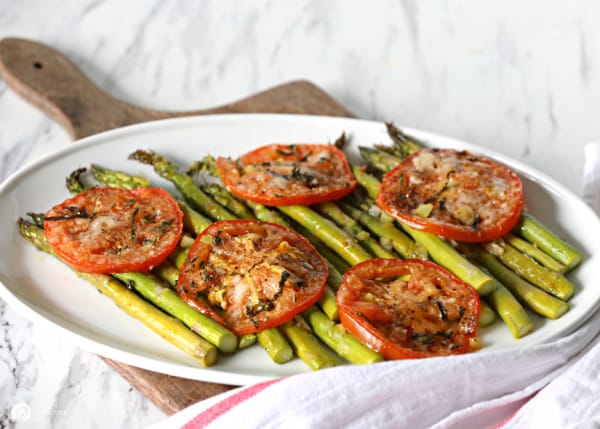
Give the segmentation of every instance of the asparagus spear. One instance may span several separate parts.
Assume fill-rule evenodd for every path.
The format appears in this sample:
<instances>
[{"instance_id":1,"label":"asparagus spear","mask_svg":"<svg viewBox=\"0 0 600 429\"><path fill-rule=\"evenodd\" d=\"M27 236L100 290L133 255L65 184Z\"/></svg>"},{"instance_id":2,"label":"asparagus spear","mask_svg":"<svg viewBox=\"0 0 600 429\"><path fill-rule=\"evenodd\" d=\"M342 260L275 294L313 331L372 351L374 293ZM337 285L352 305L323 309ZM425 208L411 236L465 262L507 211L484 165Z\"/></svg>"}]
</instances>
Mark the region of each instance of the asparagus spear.
<instances>
[{"instance_id":1,"label":"asparagus spear","mask_svg":"<svg viewBox=\"0 0 600 429\"><path fill-rule=\"evenodd\" d=\"M336 361L322 345L312 333L298 322L298 317L284 324L280 328L292 346L296 355L306 363L312 370L317 370L328 367L332 367L336 365ZM306 324L302 318L304 325Z\"/></svg>"},{"instance_id":2,"label":"asparagus spear","mask_svg":"<svg viewBox=\"0 0 600 429\"><path fill-rule=\"evenodd\" d=\"M460 254L443 239L433 234L411 228L406 225L402 224L402 228L412 236L415 241L423 245L427 250L432 259L452 272L461 279L477 290L479 294L483 296L488 294L494 290L494 279L488 275L470 262Z\"/></svg>"},{"instance_id":3,"label":"asparagus spear","mask_svg":"<svg viewBox=\"0 0 600 429\"><path fill-rule=\"evenodd\" d=\"M336 300L336 291L340 283L332 284L332 279L331 275L328 279L328 286L324 290L322 297L319 299L318 304L321 309L332 321L339 321L339 311Z\"/></svg>"},{"instance_id":4,"label":"asparagus spear","mask_svg":"<svg viewBox=\"0 0 600 429\"><path fill-rule=\"evenodd\" d=\"M476 261L482 265L503 284L508 288L523 302L530 308L537 313L545 317L552 319L557 319L569 310L569 304L549 294L520 277L500 262L496 257L489 253L485 252L477 252L472 255Z\"/></svg>"},{"instance_id":5,"label":"asparagus spear","mask_svg":"<svg viewBox=\"0 0 600 429\"><path fill-rule=\"evenodd\" d=\"M359 151L362 157L366 160L368 160L368 163L376 169L382 172L386 172L391 170L401 163L403 159L395 155L385 152L384 151L366 147L359 147Z\"/></svg>"},{"instance_id":6,"label":"asparagus spear","mask_svg":"<svg viewBox=\"0 0 600 429\"><path fill-rule=\"evenodd\" d=\"M193 331L205 339L219 348L223 353L231 353L237 348L238 340L236 336L228 329L218 323L211 318L195 310L182 300L173 289L164 286L162 282L154 276L144 273L137 273L130 272L126 273L114 273L113 277L132 287L146 299L164 311L180 320Z\"/></svg>"},{"instance_id":7,"label":"asparagus spear","mask_svg":"<svg viewBox=\"0 0 600 429\"><path fill-rule=\"evenodd\" d=\"M282 334L275 328L265 330L261 331L256 334L259 344L264 348L275 363L282 364L291 360L294 357L293 350Z\"/></svg>"},{"instance_id":8,"label":"asparagus spear","mask_svg":"<svg viewBox=\"0 0 600 429\"><path fill-rule=\"evenodd\" d=\"M177 287L176 286L179 275L179 269L173 264L168 260L166 260L161 264L151 270L156 276L160 278L168 284L173 288Z\"/></svg>"},{"instance_id":9,"label":"asparagus spear","mask_svg":"<svg viewBox=\"0 0 600 429\"><path fill-rule=\"evenodd\" d=\"M345 330L341 324L336 324L314 306L304 312L304 316L312 328L316 335L320 339L340 356L349 361L355 364L364 364L382 361L383 357L363 344Z\"/></svg>"},{"instance_id":10,"label":"asparagus spear","mask_svg":"<svg viewBox=\"0 0 600 429\"><path fill-rule=\"evenodd\" d=\"M335 274L336 276L341 278L341 274L347 271L350 266L348 262L341 257L333 250L327 246L309 230L296 222L290 219L291 228L298 232L310 241L324 258L328 262L328 266L330 270L330 275ZM337 285L339 285L339 281L336 281L334 287L337 291Z\"/></svg>"},{"instance_id":11,"label":"asparagus spear","mask_svg":"<svg viewBox=\"0 0 600 429\"><path fill-rule=\"evenodd\" d=\"M239 218L246 219L253 219L255 217L251 210L245 204L224 188L215 183L206 183L199 186L206 194L211 196L219 203Z\"/></svg>"},{"instance_id":12,"label":"asparagus spear","mask_svg":"<svg viewBox=\"0 0 600 429\"><path fill-rule=\"evenodd\" d=\"M128 158L153 166L154 170L162 177L172 182L187 200L196 208L214 220L224 220L235 219L236 217L197 187L192 178L186 174L182 173L176 165L158 154L150 151L141 150L137 150L128 157Z\"/></svg>"},{"instance_id":13,"label":"asparagus spear","mask_svg":"<svg viewBox=\"0 0 600 429\"><path fill-rule=\"evenodd\" d=\"M422 149L424 145L419 141L415 138L406 134L389 121L386 125L386 129L388 134L393 142L393 147L397 156L403 158L409 155Z\"/></svg>"},{"instance_id":14,"label":"asparagus spear","mask_svg":"<svg viewBox=\"0 0 600 429\"><path fill-rule=\"evenodd\" d=\"M382 238L388 239L393 249L404 258L410 258L427 259L427 250L422 246L417 245L411 238L397 228L390 222L383 221L371 215L366 211L355 207L347 203L339 203L339 206L354 219L361 223L373 233Z\"/></svg>"},{"instance_id":15,"label":"asparagus spear","mask_svg":"<svg viewBox=\"0 0 600 429\"><path fill-rule=\"evenodd\" d=\"M520 252L512 246L500 240L487 244L483 247L495 256L505 265L517 274L547 292L565 301L569 299L573 294L575 290L575 286L562 275L538 264L530 258Z\"/></svg>"},{"instance_id":16,"label":"asparagus spear","mask_svg":"<svg viewBox=\"0 0 600 429\"><path fill-rule=\"evenodd\" d=\"M329 247L339 254L349 263L353 265L372 258L372 257L364 248L359 245L354 237L336 226L333 222L321 216L308 206L280 206L278 209L297 222L309 230Z\"/></svg>"},{"instance_id":17,"label":"asparagus spear","mask_svg":"<svg viewBox=\"0 0 600 429\"><path fill-rule=\"evenodd\" d=\"M582 254L554 234L551 230L530 214L524 213L521 218L514 231L521 236L538 247L558 261L567 267L567 270L574 268L582 261Z\"/></svg>"},{"instance_id":18,"label":"asparagus spear","mask_svg":"<svg viewBox=\"0 0 600 429\"><path fill-rule=\"evenodd\" d=\"M482 300L480 303L481 311L480 309L479 324L480 327L485 327L490 325L496 320L496 315L493 309L486 302Z\"/></svg>"},{"instance_id":19,"label":"asparagus spear","mask_svg":"<svg viewBox=\"0 0 600 429\"><path fill-rule=\"evenodd\" d=\"M381 185L380 181L375 176L371 175L363 168L359 166L353 166L353 172L358 182L367 193L372 199L376 199Z\"/></svg>"},{"instance_id":20,"label":"asparagus spear","mask_svg":"<svg viewBox=\"0 0 600 429\"><path fill-rule=\"evenodd\" d=\"M510 233L503 237L506 242L511 245L524 254L532 258L544 266L551 270L559 273L563 273L566 271L567 267L556 260L529 242Z\"/></svg>"},{"instance_id":21,"label":"asparagus spear","mask_svg":"<svg viewBox=\"0 0 600 429\"><path fill-rule=\"evenodd\" d=\"M496 287L491 293L486 296L488 302L503 320L515 338L521 338L533 331L534 327L533 323L521 305L505 286L496 281Z\"/></svg>"},{"instance_id":22,"label":"asparagus spear","mask_svg":"<svg viewBox=\"0 0 600 429\"><path fill-rule=\"evenodd\" d=\"M199 213L183 201L177 200L179 206L183 213L183 218L184 226L185 230L190 232L194 234L195 236L198 235L212 223L212 221Z\"/></svg>"},{"instance_id":23,"label":"asparagus spear","mask_svg":"<svg viewBox=\"0 0 600 429\"><path fill-rule=\"evenodd\" d=\"M217 348L191 331L179 320L166 314L131 291L117 280L108 275L76 273L83 279L89 282L128 314L143 323L157 334L196 359L204 366L211 366L217 361ZM54 255L54 254L46 239L42 229L20 218L18 224L19 231L23 238L31 243L39 250Z\"/></svg>"},{"instance_id":24,"label":"asparagus spear","mask_svg":"<svg viewBox=\"0 0 600 429\"><path fill-rule=\"evenodd\" d=\"M244 334L239 337L238 347L239 349L243 349L251 346L255 344L257 340L257 335L255 334Z\"/></svg>"},{"instance_id":25,"label":"asparagus spear","mask_svg":"<svg viewBox=\"0 0 600 429\"><path fill-rule=\"evenodd\" d=\"M116 187L131 190L140 187L147 187L151 186L151 182L145 178L138 176L129 175L129 174L112 170L108 170L94 164L90 165L90 172L95 179L105 187Z\"/></svg>"},{"instance_id":26,"label":"asparagus spear","mask_svg":"<svg viewBox=\"0 0 600 429\"><path fill-rule=\"evenodd\" d=\"M336 204L332 202L326 202L315 205L314 208L320 213L328 217L347 232L357 238L362 245L376 257L387 258L393 258L396 256L384 248L375 240L371 237L369 233L362 228L352 217L348 215Z\"/></svg>"},{"instance_id":27,"label":"asparagus spear","mask_svg":"<svg viewBox=\"0 0 600 429\"><path fill-rule=\"evenodd\" d=\"M82 192L89 188L89 187L83 184L81 177L87 170L86 168L79 168L70 173L66 180L66 186L69 191L74 194L77 194Z\"/></svg>"}]
</instances>

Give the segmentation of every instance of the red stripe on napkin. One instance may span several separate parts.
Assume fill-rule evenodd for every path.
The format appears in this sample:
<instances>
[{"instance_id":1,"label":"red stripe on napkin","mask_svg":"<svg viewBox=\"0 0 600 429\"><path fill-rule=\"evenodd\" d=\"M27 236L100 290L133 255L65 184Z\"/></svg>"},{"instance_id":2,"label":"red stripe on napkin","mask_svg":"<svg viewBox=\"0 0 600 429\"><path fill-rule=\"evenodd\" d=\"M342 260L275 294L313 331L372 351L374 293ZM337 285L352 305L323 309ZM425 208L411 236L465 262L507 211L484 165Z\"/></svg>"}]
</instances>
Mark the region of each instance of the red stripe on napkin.
<instances>
[{"instance_id":1,"label":"red stripe on napkin","mask_svg":"<svg viewBox=\"0 0 600 429\"><path fill-rule=\"evenodd\" d=\"M205 427L216 419L244 401L259 393L271 385L283 379L282 377L253 385L243 389L228 397L203 411L183 426L183 429L193 429Z\"/></svg>"},{"instance_id":2,"label":"red stripe on napkin","mask_svg":"<svg viewBox=\"0 0 600 429\"><path fill-rule=\"evenodd\" d=\"M536 396L539 391L532 394L531 394L521 406L512 413L504 418L502 421L490 427L489 429L501 429L514 419L514 418L525 404L535 396Z\"/></svg>"}]
</instances>

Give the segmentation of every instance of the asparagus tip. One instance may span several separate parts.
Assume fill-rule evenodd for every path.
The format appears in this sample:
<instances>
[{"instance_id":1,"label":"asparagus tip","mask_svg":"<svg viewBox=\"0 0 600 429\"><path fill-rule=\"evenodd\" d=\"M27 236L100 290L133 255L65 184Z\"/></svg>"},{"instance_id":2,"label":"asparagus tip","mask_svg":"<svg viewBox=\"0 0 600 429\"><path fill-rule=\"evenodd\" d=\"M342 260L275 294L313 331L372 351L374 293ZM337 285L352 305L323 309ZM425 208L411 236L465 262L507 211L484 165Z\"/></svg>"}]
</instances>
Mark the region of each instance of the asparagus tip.
<instances>
[{"instance_id":1,"label":"asparagus tip","mask_svg":"<svg viewBox=\"0 0 600 429\"><path fill-rule=\"evenodd\" d=\"M149 165L153 165L158 155L151 151L144 150L142 149L138 149L129 155L127 159L133 160Z\"/></svg>"}]
</instances>

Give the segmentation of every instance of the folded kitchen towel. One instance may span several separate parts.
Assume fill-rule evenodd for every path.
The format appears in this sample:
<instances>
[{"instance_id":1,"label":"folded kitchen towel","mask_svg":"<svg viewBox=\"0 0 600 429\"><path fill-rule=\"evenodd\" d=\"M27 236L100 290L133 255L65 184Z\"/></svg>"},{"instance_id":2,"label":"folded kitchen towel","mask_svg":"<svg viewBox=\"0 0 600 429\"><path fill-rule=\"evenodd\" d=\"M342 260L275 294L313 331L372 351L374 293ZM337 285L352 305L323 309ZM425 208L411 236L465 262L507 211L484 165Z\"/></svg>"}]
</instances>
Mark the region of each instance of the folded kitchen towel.
<instances>
[{"instance_id":1,"label":"folded kitchen towel","mask_svg":"<svg viewBox=\"0 0 600 429\"><path fill-rule=\"evenodd\" d=\"M477 353L450 357L388 362L375 365L338 367L317 372L277 379L233 390L198 403L155 425L154 429L179 427L192 428L207 427L284 428L482 428L489 427L518 428L542 427L546 428L595 427L600 426L600 310L572 334L550 343L494 352L481 351ZM600 143L586 146L586 162L583 194L593 208L600 209Z\"/></svg>"}]
</instances>

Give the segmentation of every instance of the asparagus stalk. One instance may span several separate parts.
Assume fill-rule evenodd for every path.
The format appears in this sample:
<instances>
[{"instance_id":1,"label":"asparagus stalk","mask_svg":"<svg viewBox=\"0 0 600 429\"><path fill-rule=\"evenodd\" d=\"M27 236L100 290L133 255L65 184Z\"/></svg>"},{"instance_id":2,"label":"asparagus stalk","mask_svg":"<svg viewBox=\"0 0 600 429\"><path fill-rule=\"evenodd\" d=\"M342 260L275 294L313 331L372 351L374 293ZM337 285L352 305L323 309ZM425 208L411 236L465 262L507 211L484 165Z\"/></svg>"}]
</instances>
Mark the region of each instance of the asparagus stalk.
<instances>
[{"instance_id":1,"label":"asparagus stalk","mask_svg":"<svg viewBox=\"0 0 600 429\"><path fill-rule=\"evenodd\" d=\"M257 340L257 335L255 334L244 334L239 337L238 348L241 349L247 348L255 344Z\"/></svg>"},{"instance_id":2,"label":"asparagus stalk","mask_svg":"<svg viewBox=\"0 0 600 429\"><path fill-rule=\"evenodd\" d=\"M198 188L190 176L179 171L177 166L163 157L151 151L137 150L128 157L128 158L153 166L154 170L162 177L172 182L187 200L196 208L214 220L225 220L234 219L237 217L231 213Z\"/></svg>"},{"instance_id":3,"label":"asparagus stalk","mask_svg":"<svg viewBox=\"0 0 600 429\"><path fill-rule=\"evenodd\" d=\"M90 172L95 179L105 187L116 187L131 190L140 187L147 187L151 186L151 182L144 177L130 175L126 173L102 168L94 164L90 165Z\"/></svg>"},{"instance_id":4,"label":"asparagus stalk","mask_svg":"<svg viewBox=\"0 0 600 429\"><path fill-rule=\"evenodd\" d=\"M470 262L453 248L443 239L433 234L411 228L406 225L402 224L402 228L412 236L415 241L423 245L427 250L432 259L452 272L461 279L476 289L479 294L483 296L488 294L494 290L494 279Z\"/></svg>"},{"instance_id":5,"label":"asparagus stalk","mask_svg":"<svg viewBox=\"0 0 600 429\"><path fill-rule=\"evenodd\" d=\"M295 354L307 364L311 369L316 370L328 367L332 367L336 365L336 361L309 330L305 328L294 319L282 325L280 328L287 338L293 349Z\"/></svg>"},{"instance_id":6,"label":"asparagus stalk","mask_svg":"<svg viewBox=\"0 0 600 429\"><path fill-rule=\"evenodd\" d=\"M174 251L168 258L178 269L182 269L181 268L185 262L186 259L188 254L189 248L184 248L180 247Z\"/></svg>"},{"instance_id":7,"label":"asparagus stalk","mask_svg":"<svg viewBox=\"0 0 600 429\"><path fill-rule=\"evenodd\" d=\"M329 247L336 252L352 265L373 258L363 247L361 247L351 235L339 228L331 221L321 216L309 207L303 206L280 206L278 209L297 222L309 230Z\"/></svg>"},{"instance_id":8,"label":"asparagus stalk","mask_svg":"<svg viewBox=\"0 0 600 429\"><path fill-rule=\"evenodd\" d=\"M219 203L239 218L248 219L254 219L255 217L251 210L246 205L227 190L216 183L206 183L199 186L206 194L211 196Z\"/></svg>"},{"instance_id":9,"label":"asparagus stalk","mask_svg":"<svg viewBox=\"0 0 600 429\"><path fill-rule=\"evenodd\" d=\"M493 309L486 302L482 300L480 303L481 311L480 309L479 324L480 327L485 327L490 325L496 320L496 315Z\"/></svg>"},{"instance_id":10,"label":"asparagus stalk","mask_svg":"<svg viewBox=\"0 0 600 429\"><path fill-rule=\"evenodd\" d=\"M346 203L339 203L340 207L353 218L370 230L370 231L383 239L390 240L391 247L400 255L404 258L408 258L427 259L427 250L422 246L418 245L408 236L397 228L390 222L383 221L365 211Z\"/></svg>"},{"instance_id":11,"label":"asparagus stalk","mask_svg":"<svg viewBox=\"0 0 600 429\"><path fill-rule=\"evenodd\" d=\"M331 278L330 276L328 279L328 286L324 290L322 297L319 299L318 304L321 308L324 313L333 321L339 321L339 311L336 300L336 291L339 286L339 283L332 287Z\"/></svg>"},{"instance_id":12,"label":"asparagus stalk","mask_svg":"<svg viewBox=\"0 0 600 429\"><path fill-rule=\"evenodd\" d=\"M391 170L401 163L403 159L395 155L388 153L384 151L366 147L359 147L359 151L362 157L372 166L376 169L382 172L386 172Z\"/></svg>"},{"instance_id":13,"label":"asparagus stalk","mask_svg":"<svg viewBox=\"0 0 600 429\"><path fill-rule=\"evenodd\" d=\"M389 121L386 125L387 132L393 142L393 147L398 157L403 158L409 155L422 149L424 145L419 141L413 137L406 134Z\"/></svg>"},{"instance_id":14,"label":"asparagus stalk","mask_svg":"<svg viewBox=\"0 0 600 429\"><path fill-rule=\"evenodd\" d=\"M195 210L191 208L188 204L182 201L177 200L179 206L183 213L183 217L184 227L186 231L192 232L195 236L201 234L212 222L212 221L199 213Z\"/></svg>"},{"instance_id":15,"label":"asparagus stalk","mask_svg":"<svg viewBox=\"0 0 600 429\"><path fill-rule=\"evenodd\" d=\"M143 273L138 273L128 272L126 273L114 273L113 277L134 288L138 293L162 310L180 320L193 331L217 347L224 353L231 353L237 348L238 340L236 336L228 329L218 323L211 318L195 310L182 300L173 289L164 286L162 282L154 276Z\"/></svg>"},{"instance_id":16,"label":"asparagus stalk","mask_svg":"<svg viewBox=\"0 0 600 429\"><path fill-rule=\"evenodd\" d=\"M534 327L533 323L519 302L510 292L506 287L497 281L494 291L486 296L488 302L503 320L515 338L521 338L533 331Z\"/></svg>"},{"instance_id":17,"label":"asparagus stalk","mask_svg":"<svg viewBox=\"0 0 600 429\"><path fill-rule=\"evenodd\" d=\"M259 344L264 348L275 363L282 364L291 360L294 355L293 350L282 334L275 328L265 330L261 331L256 334Z\"/></svg>"},{"instance_id":18,"label":"asparagus stalk","mask_svg":"<svg viewBox=\"0 0 600 429\"><path fill-rule=\"evenodd\" d=\"M483 266L513 293L518 299L527 304L527 306L537 313L545 317L552 319L556 319L560 317L569 310L569 304L549 294L520 277L500 262L496 257L489 253L485 252L477 252L473 254L474 259Z\"/></svg>"},{"instance_id":19,"label":"asparagus stalk","mask_svg":"<svg viewBox=\"0 0 600 429\"><path fill-rule=\"evenodd\" d=\"M83 184L81 177L87 170L86 168L79 168L70 173L66 180L66 186L69 191L74 194L77 194L82 192L89 188L89 187Z\"/></svg>"},{"instance_id":20,"label":"asparagus stalk","mask_svg":"<svg viewBox=\"0 0 600 429\"><path fill-rule=\"evenodd\" d=\"M330 272L330 276L335 274L336 278L341 278L341 273L346 272L351 265L333 250L327 246L309 230L296 222L292 221L291 228L295 230L309 240L318 251L325 259L327 261ZM335 281L334 285L339 285L339 281ZM333 288L337 290L337 286Z\"/></svg>"},{"instance_id":21,"label":"asparagus stalk","mask_svg":"<svg viewBox=\"0 0 600 429\"><path fill-rule=\"evenodd\" d=\"M529 242L510 233L503 237L507 243L511 245L524 254L532 258L544 266L551 270L559 273L563 273L566 271L567 267L556 260Z\"/></svg>"},{"instance_id":22,"label":"asparagus stalk","mask_svg":"<svg viewBox=\"0 0 600 429\"><path fill-rule=\"evenodd\" d=\"M381 246L378 242L371 237L369 233L362 228L355 219L345 213L339 206L332 202L326 202L315 205L314 208L320 213L326 216L347 232L358 239L359 242L371 253L376 257L387 258L394 258L395 255Z\"/></svg>"},{"instance_id":23,"label":"asparagus stalk","mask_svg":"<svg viewBox=\"0 0 600 429\"><path fill-rule=\"evenodd\" d=\"M384 360L381 355L367 347L346 331L344 327L331 321L328 317L313 306L304 313L304 316L312 328L317 337L338 354L338 355L352 363L359 364L375 363Z\"/></svg>"},{"instance_id":24,"label":"asparagus stalk","mask_svg":"<svg viewBox=\"0 0 600 429\"><path fill-rule=\"evenodd\" d=\"M353 166L353 172L358 182L367 193L372 199L376 199L381 185L380 181L374 176L367 173L363 167L357 166Z\"/></svg>"},{"instance_id":25,"label":"asparagus stalk","mask_svg":"<svg viewBox=\"0 0 600 429\"><path fill-rule=\"evenodd\" d=\"M173 288L177 287L176 286L179 275L179 269L172 263L168 259L161 264L151 270L156 276L160 278L168 284Z\"/></svg>"},{"instance_id":26,"label":"asparagus stalk","mask_svg":"<svg viewBox=\"0 0 600 429\"><path fill-rule=\"evenodd\" d=\"M576 250L564 241L554 234L551 230L530 214L524 213L513 231L535 245L562 264L566 266L568 270L577 266L582 260L582 254Z\"/></svg>"},{"instance_id":27,"label":"asparagus stalk","mask_svg":"<svg viewBox=\"0 0 600 429\"><path fill-rule=\"evenodd\" d=\"M538 264L530 258L520 252L512 246L500 240L494 242L486 244L484 248L495 256L505 265L517 274L538 287L564 301L568 300L573 294L575 290L575 286L562 275Z\"/></svg>"},{"instance_id":28,"label":"asparagus stalk","mask_svg":"<svg viewBox=\"0 0 600 429\"><path fill-rule=\"evenodd\" d=\"M250 201L246 201L246 203L253 212L254 216L261 221L275 223L284 226L291 227L289 220L279 212L262 204Z\"/></svg>"},{"instance_id":29,"label":"asparagus stalk","mask_svg":"<svg viewBox=\"0 0 600 429\"><path fill-rule=\"evenodd\" d=\"M131 291L124 285L110 276L97 274L77 273L79 277L89 282L128 314L141 322L162 337L197 360L204 366L211 366L217 361L217 351L216 347L191 331L179 320L166 314ZM23 238L31 243L39 250L54 255L54 254L46 239L42 229L20 218L18 224L19 231Z\"/></svg>"}]
</instances>

